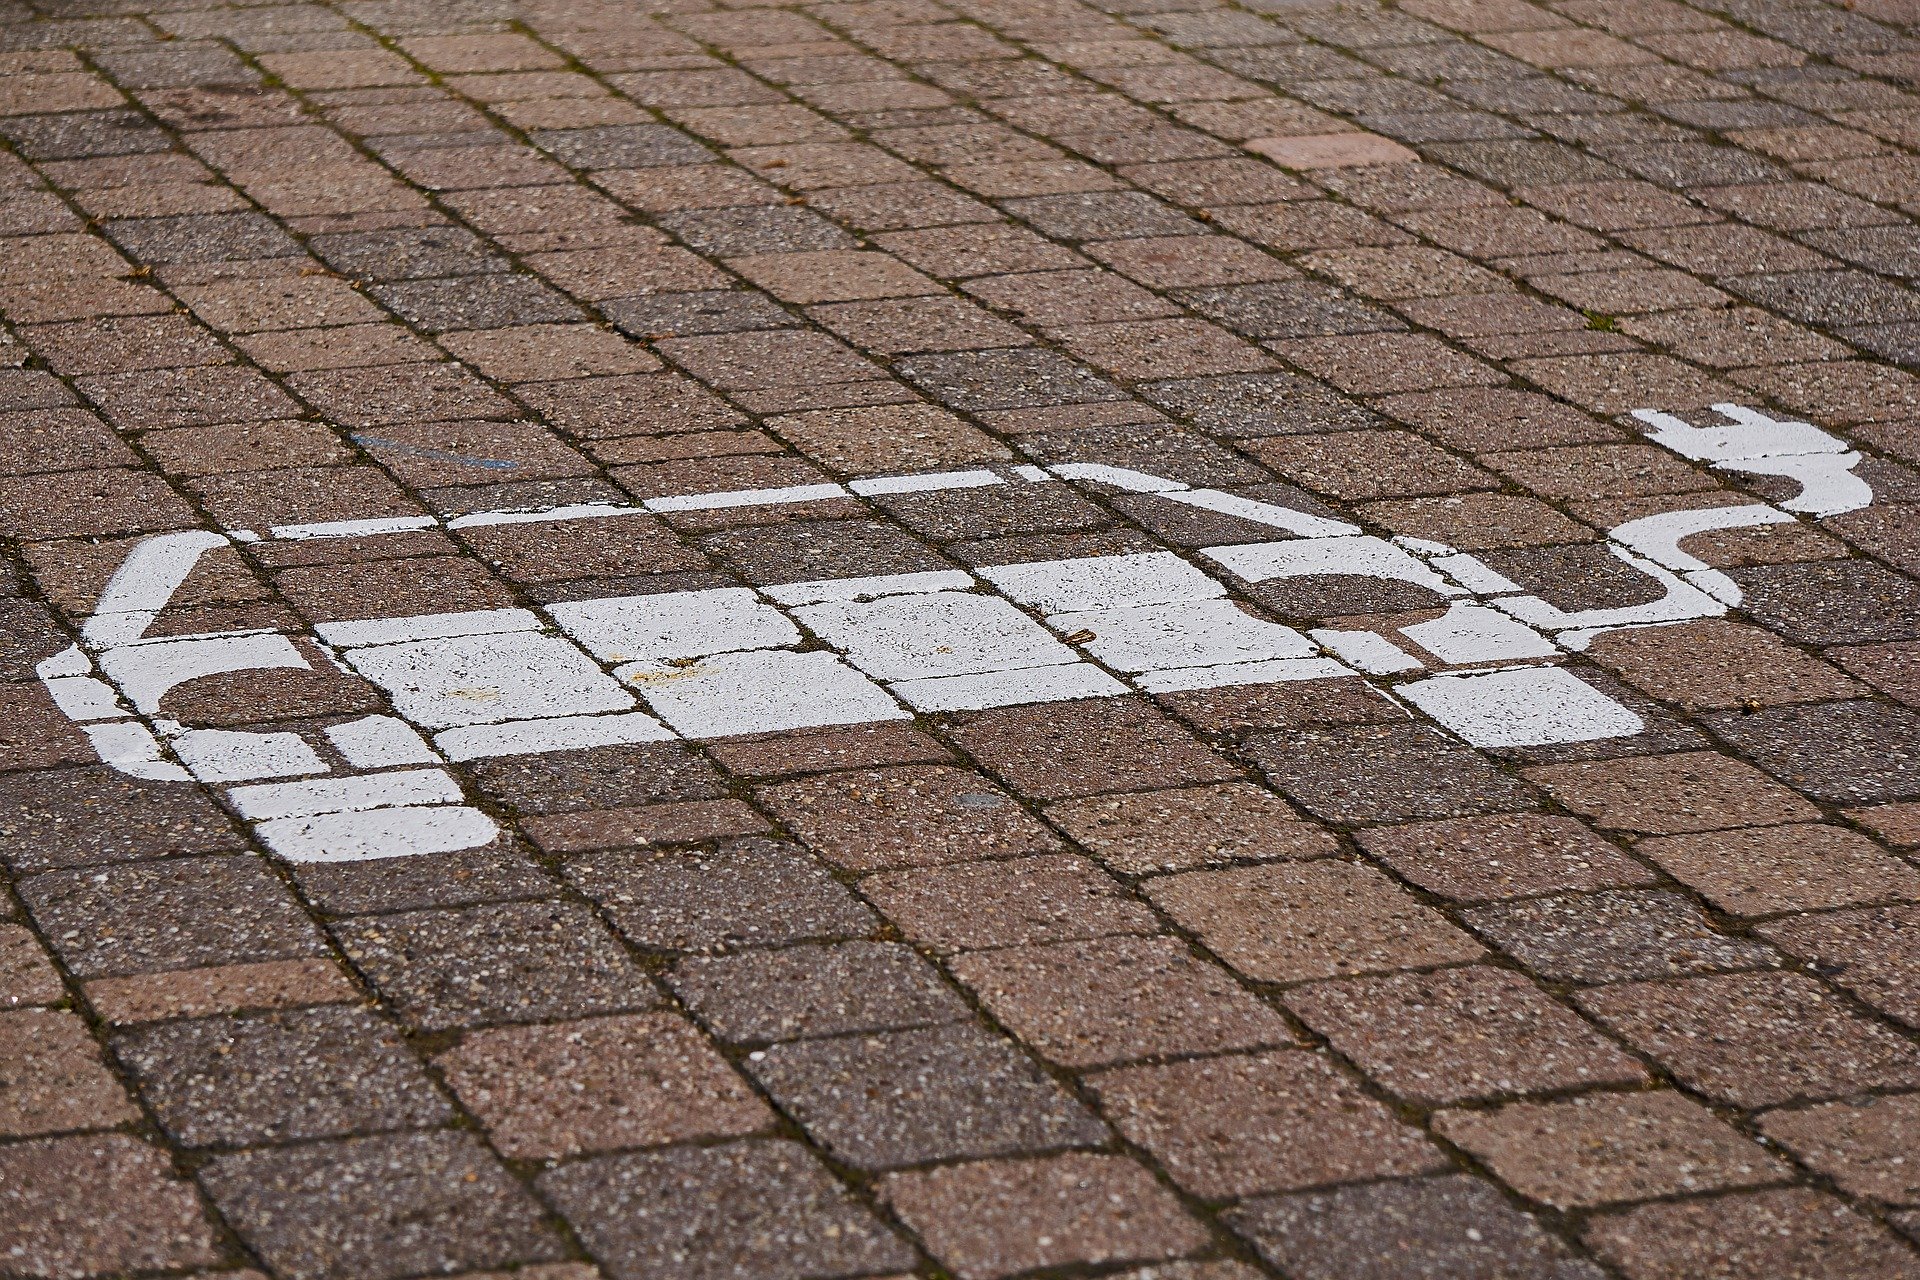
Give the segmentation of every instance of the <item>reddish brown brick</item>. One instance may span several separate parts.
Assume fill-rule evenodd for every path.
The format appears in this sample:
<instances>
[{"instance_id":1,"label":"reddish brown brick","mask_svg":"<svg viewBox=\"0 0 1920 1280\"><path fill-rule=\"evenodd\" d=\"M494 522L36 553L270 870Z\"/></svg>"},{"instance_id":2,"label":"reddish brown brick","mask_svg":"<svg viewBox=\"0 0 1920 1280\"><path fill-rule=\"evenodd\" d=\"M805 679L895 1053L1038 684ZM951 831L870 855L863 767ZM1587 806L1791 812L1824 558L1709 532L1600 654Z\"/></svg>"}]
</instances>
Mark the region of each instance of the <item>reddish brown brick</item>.
<instances>
[{"instance_id":1,"label":"reddish brown brick","mask_svg":"<svg viewBox=\"0 0 1920 1280\"><path fill-rule=\"evenodd\" d=\"M1255 980L1289 982L1383 969L1408 968L1475 959L1484 953L1475 941L1374 870L1353 862L1322 861L1185 873L1148 882L1147 892L1153 901L1241 973Z\"/></svg>"},{"instance_id":2,"label":"reddish brown brick","mask_svg":"<svg viewBox=\"0 0 1920 1280\"><path fill-rule=\"evenodd\" d=\"M1336 1182L1435 1172L1447 1164L1431 1143L1340 1074L1317 1052L1286 1051L1119 1069L1091 1078L1102 1109L1125 1136L1155 1155L1182 1188L1207 1200L1224 1200Z\"/></svg>"},{"instance_id":3,"label":"reddish brown brick","mask_svg":"<svg viewBox=\"0 0 1920 1280\"><path fill-rule=\"evenodd\" d=\"M1069 1154L1042 1160L984 1162L891 1176L881 1186L887 1204L926 1241L932 1254L964 1280L990 1280L1043 1267L1166 1258L1197 1251L1208 1239L1207 1234L1145 1170L1120 1156Z\"/></svg>"},{"instance_id":4,"label":"reddish brown brick","mask_svg":"<svg viewBox=\"0 0 1920 1280\"><path fill-rule=\"evenodd\" d=\"M1285 1004L1386 1089L1413 1100L1436 1103L1544 1092L1603 1084L1639 1085L1648 1078L1643 1067L1572 1013L1515 973L1478 966L1436 972L1318 984L1288 992Z\"/></svg>"},{"instance_id":5,"label":"reddish brown brick","mask_svg":"<svg viewBox=\"0 0 1920 1280\"><path fill-rule=\"evenodd\" d=\"M1904 1039L1848 1009L1832 992L1803 974L1758 973L1706 977L1671 983L1644 983L1602 989L1580 995L1580 1006L1697 1091L1732 1105L1754 1107L1920 1083L1920 1055Z\"/></svg>"},{"instance_id":6,"label":"reddish brown brick","mask_svg":"<svg viewBox=\"0 0 1920 1280\"><path fill-rule=\"evenodd\" d=\"M972 953L949 962L954 973L1001 1023L1048 1058L1068 1067L1085 1067L1143 1058L1249 1048L1295 1040L1283 1019L1212 964L1196 959L1185 945L1172 938L1115 938Z\"/></svg>"},{"instance_id":7,"label":"reddish brown brick","mask_svg":"<svg viewBox=\"0 0 1920 1280\"><path fill-rule=\"evenodd\" d=\"M1790 1176L1789 1167L1700 1105L1670 1091L1621 1094L1593 1094L1561 1102L1515 1102L1490 1111L1447 1111L1434 1118L1437 1132L1485 1162L1497 1176L1528 1197L1560 1209L1726 1189L1783 1180Z\"/></svg>"},{"instance_id":8,"label":"reddish brown brick","mask_svg":"<svg viewBox=\"0 0 1920 1280\"><path fill-rule=\"evenodd\" d=\"M770 1126L772 1114L689 1025L669 1014L651 1014L475 1032L437 1060L455 1094L485 1123L495 1145L510 1158L550 1160L589 1152L647 1146L692 1139L743 1135Z\"/></svg>"}]
</instances>

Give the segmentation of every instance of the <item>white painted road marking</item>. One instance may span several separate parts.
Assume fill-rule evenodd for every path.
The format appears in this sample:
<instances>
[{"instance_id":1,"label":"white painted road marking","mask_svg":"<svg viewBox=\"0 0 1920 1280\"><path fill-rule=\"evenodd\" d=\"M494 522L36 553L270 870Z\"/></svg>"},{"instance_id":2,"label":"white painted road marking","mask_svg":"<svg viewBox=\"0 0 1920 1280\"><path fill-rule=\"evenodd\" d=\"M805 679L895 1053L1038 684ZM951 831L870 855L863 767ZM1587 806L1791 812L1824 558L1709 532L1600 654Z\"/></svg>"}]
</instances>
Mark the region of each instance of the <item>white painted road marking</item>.
<instances>
[{"instance_id":1,"label":"white painted road marking","mask_svg":"<svg viewBox=\"0 0 1920 1280\"><path fill-rule=\"evenodd\" d=\"M1638 733L1641 717L1554 662L1606 631L1718 616L1741 600L1737 584L1679 547L1692 534L1858 510L1873 494L1851 471L1861 456L1821 429L1722 404L1726 425L1700 428L1665 413L1636 411L1657 442L1722 469L1794 477L1804 486L1796 499L1677 511L1626 523L1610 534L1609 552L1662 587L1661 597L1634 607L1565 611L1525 591L1472 556L1438 542L1370 536L1353 524L1101 463L946 472L774 489L650 497L634 508L603 504L458 516L447 527L605 519L645 511L693 510L1074 480L1230 514L1292 535L1278 540L1198 549L1198 564L1170 551L791 584L617 597L565 604L319 623L313 637L327 656L382 688L397 712L329 726L313 744L289 731L192 728L160 714L168 692L203 675L312 667L292 637L266 630L145 639L146 631L207 550L260 536L190 531L140 542L110 581L79 643L39 667L50 694L110 766L143 779L229 784L228 801L281 857L318 862L440 852L486 844L498 833L491 819L471 807L437 763L619 743L709 738L909 718L913 713L1344 676L1400 677L1389 692L1471 744L1492 748L1586 741ZM1256 584L1325 574L1410 583L1450 603L1442 616L1386 632L1320 628L1304 633L1246 611L1204 564ZM431 516L276 527L272 539L368 538L439 526ZM321 740L357 772L332 777Z\"/></svg>"}]
</instances>

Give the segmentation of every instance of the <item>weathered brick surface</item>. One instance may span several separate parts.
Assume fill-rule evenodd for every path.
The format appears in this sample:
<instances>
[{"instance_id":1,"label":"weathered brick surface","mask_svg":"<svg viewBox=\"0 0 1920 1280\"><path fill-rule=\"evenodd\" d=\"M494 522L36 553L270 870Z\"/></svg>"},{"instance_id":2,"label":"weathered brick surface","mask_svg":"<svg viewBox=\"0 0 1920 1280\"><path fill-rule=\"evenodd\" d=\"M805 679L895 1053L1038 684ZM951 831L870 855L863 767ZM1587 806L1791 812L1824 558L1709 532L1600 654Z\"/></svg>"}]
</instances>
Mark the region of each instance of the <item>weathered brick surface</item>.
<instances>
[{"instance_id":1,"label":"weathered brick surface","mask_svg":"<svg viewBox=\"0 0 1920 1280\"><path fill-rule=\"evenodd\" d=\"M0 1195L0 1271L47 1280L128 1274L362 1280L457 1272L554 1280L1100 1273L1143 1280L1920 1276L1920 946L1920 293L1920 7L1908 0L1288 0L687 0L170 6L133 0L0 0ZM1874 499L1855 511L1686 534L1669 567L1718 599L1677 624L1598 630L1550 659L1643 721L1598 741L1475 745L1421 713L1404 672L1027 702L785 731L753 717L720 733L440 763L496 837L458 852L395 858L377 830L351 859L289 859L206 762L204 786L129 759L42 679L77 636L288 632L308 668L201 672L140 711L150 722L299 735L339 775L353 723L399 705L316 642L337 621L520 610L602 599L1009 565L1274 542L1249 500L1465 553L1561 611L1635 609L1662 593L1608 532L1681 512L1789 502L1796 483L1663 449L1630 410L1707 417L1731 401L1837 436ZM1447 600L1413 578L1325 572L1226 582L1244 610L1315 634L1402 633L1425 661ZM806 490L899 474L1099 463L1229 495L1187 506L1099 478L916 491ZM143 539L216 528L234 534L153 607L88 620ZM774 489L782 500L553 523L462 521L462 515ZM627 683L658 709L711 658L679 655ZM397 521L375 536L292 539L288 525ZM480 673L442 701L485 709L501 693ZM1098 617L1062 639L1097 650L1124 621ZM809 621L799 657L848 649Z\"/></svg>"}]
</instances>

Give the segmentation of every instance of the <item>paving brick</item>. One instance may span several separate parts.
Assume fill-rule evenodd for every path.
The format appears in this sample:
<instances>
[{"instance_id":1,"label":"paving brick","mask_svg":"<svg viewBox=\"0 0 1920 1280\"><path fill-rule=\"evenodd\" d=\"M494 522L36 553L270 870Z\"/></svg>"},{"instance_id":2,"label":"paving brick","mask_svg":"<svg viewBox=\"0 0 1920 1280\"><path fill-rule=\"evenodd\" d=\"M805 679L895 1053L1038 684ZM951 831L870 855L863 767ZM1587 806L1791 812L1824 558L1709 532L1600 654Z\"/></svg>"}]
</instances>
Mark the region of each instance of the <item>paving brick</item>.
<instances>
[{"instance_id":1,"label":"paving brick","mask_svg":"<svg viewBox=\"0 0 1920 1280\"><path fill-rule=\"evenodd\" d=\"M569 878L605 910L611 923L633 944L651 950L707 950L783 943L809 939L867 936L875 927L875 917L817 863L794 848L769 841L746 841L723 846L714 854L603 853L575 859L567 865Z\"/></svg>"},{"instance_id":2,"label":"paving brick","mask_svg":"<svg viewBox=\"0 0 1920 1280\"><path fill-rule=\"evenodd\" d=\"M1022 794L1041 799L1057 799L1181 782L1207 782L1234 779L1238 771L1147 705L1131 699L1103 699L1043 708L1012 708L960 715L953 734L961 747Z\"/></svg>"},{"instance_id":3,"label":"paving brick","mask_svg":"<svg viewBox=\"0 0 1920 1280\"><path fill-rule=\"evenodd\" d=\"M1515 1102L1490 1111L1447 1111L1435 1117L1436 1131L1487 1163L1497 1176L1529 1198L1562 1209L1764 1184L1790 1177L1789 1167L1696 1102L1670 1091L1622 1094L1594 1094L1559 1102Z\"/></svg>"},{"instance_id":4,"label":"paving brick","mask_svg":"<svg viewBox=\"0 0 1920 1280\"><path fill-rule=\"evenodd\" d=\"M1297 812L1273 794L1245 783L1221 783L1207 786L1060 801L1046 807L1047 818L1106 865L1124 874L1176 871L1232 861L1311 857L1335 851L1333 836L1316 825L1299 820Z\"/></svg>"},{"instance_id":5,"label":"paving brick","mask_svg":"<svg viewBox=\"0 0 1920 1280\"><path fill-rule=\"evenodd\" d=\"M1479 958L1483 951L1476 942L1378 872L1360 864L1330 860L1184 873L1147 882L1146 891L1153 902L1244 976L1262 981L1292 982L1374 970L1418 967Z\"/></svg>"},{"instance_id":6,"label":"paving brick","mask_svg":"<svg viewBox=\"0 0 1920 1280\"><path fill-rule=\"evenodd\" d=\"M1279 789L1317 817L1341 823L1361 823L1444 817L1531 807L1534 798L1524 785L1494 769L1483 757L1448 740L1424 726L1403 723L1314 729L1282 738L1253 740L1247 748Z\"/></svg>"},{"instance_id":7,"label":"paving brick","mask_svg":"<svg viewBox=\"0 0 1920 1280\"><path fill-rule=\"evenodd\" d=\"M812 849L836 865L857 872L895 866L924 866L965 859L1042 852L1058 848L1060 842L1006 794L972 773L944 766L918 766L835 774L777 785L760 792L761 801Z\"/></svg>"},{"instance_id":8,"label":"paving brick","mask_svg":"<svg viewBox=\"0 0 1920 1280\"><path fill-rule=\"evenodd\" d=\"M118 1082L102 1062L100 1052L78 1016L63 1010L19 1010L0 1015L0 1062L4 1062L4 1086L0 1086L0 1131L12 1138L72 1130L112 1128L140 1117Z\"/></svg>"},{"instance_id":9,"label":"paving brick","mask_svg":"<svg viewBox=\"0 0 1920 1280\"><path fill-rule=\"evenodd\" d=\"M251 1146L446 1123L454 1114L395 1031L380 1018L358 1007L335 1008L167 1022L115 1036L114 1051L140 1082L142 1093L169 1134L184 1145L202 1147Z\"/></svg>"},{"instance_id":10,"label":"paving brick","mask_svg":"<svg viewBox=\"0 0 1920 1280\"><path fill-rule=\"evenodd\" d=\"M950 961L950 968L992 1015L1026 1043L1062 1066L1081 1067L1176 1054L1205 1053L1291 1042L1294 1037L1278 1014L1236 986L1226 973L1194 957L1183 943L1171 938L1116 938L973 953Z\"/></svg>"},{"instance_id":11,"label":"paving brick","mask_svg":"<svg viewBox=\"0 0 1920 1280\"><path fill-rule=\"evenodd\" d=\"M1428 892L1459 901L1497 900L1542 894L1645 885L1653 879L1652 871L1574 820L1563 816L1516 814L1437 821L1364 831L1357 838L1362 848L1401 876Z\"/></svg>"},{"instance_id":12,"label":"paving brick","mask_svg":"<svg viewBox=\"0 0 1920 1280\"><path fill-rule=\"evenodd\" d=\"M1887 854L1860 835L1832 825L1796 824L1642 840L1636 848L1669 874L1708 899L1718 909L1734 915L1756 916L1791 911L1811 911L1920 897L1920 877L1909 865Z\"/></svg>"},{"instance_id":13,"label":"paving brick","mask_svg":"<svg viewBox=\"0 0 1920 1280\"><path fill-rule=\"evenodd\" d=\"M680 962L669 979L676 994L719 1038L737 1043L772 1042L864 1031L896 1030L968 1019L968 1008L926 961L902 944L855 941L823 946L805 946L733 956L693 957Z\"/></svg>"},{"instance_id":14,"label":"paving brick","mask_svg":"<svg viewBox=\"0 0 1920 1280\"><path fill-rule=\"evenodd\" d=\"M912 942L939 951L961 951L1156 931L1157 923L1150 910L1126 897L1123 886L1087 861L1067 855L1003 860L871 876L860 883L860 891Z\"/></svg>"},{"instance_id":15,"label":"paving brick","mask_svg":"<svg viewBox=\"0 0 1920 1280\"><path fill-rule=\"evenodd\" d=\"M550 1160L590 1152L655 1145L697 1138L739 1136L771 1126L772 1114L691 1026L670 1014L648 1014L474 1032L436 1061L455 1094L485 1125L496 1148L509 1158Z\"/></svg>"},{"instance_id":16,"label":"paving brick","mask_svg":"<svg viewBox=\"0 0 1920 1280\"><path fill-rule=\"evenodd\" d=\"M1717 932L1696 906L1684 897L1663 889L1609 891L1588 895L1544 898L1479 907L1463 913L1463 922L1545 980L1554 982L1603 983L1771 966L1779 962L1772 949L1752 940L1733 938Z\"/></svg>"},{"instance_id":17,"label":"paving brick","mask_svg":"<svg viewBox=\"0 0 1920 1280\"><path fill-rule=\"evenodd\" d=\"M1533 1219L1510 1206L1491 1186L1465 1176L1388 1181L1322 1192L1308 1192L1253 1202L1226 1215L1236 1231L1249 1238L1266 1260L1303 1280L1379 1280L1481 1274L1510 1280L1596 1280L1603 1273L1575 1257Z\"/></svg>"},{"instance_id":18,"label":"paving brick","mask_svg":"<svg viewBox=\"0 0 1920 1280\"><path fill-rule=\"evenodd\" d=\"M1670 1071L1684 1083L1715 1100L1746 1107L1772 1105L1798 1098L1827 1098L1872 1088L1908 1086L1920 1075L1920 1059L1905 1040L1857 1014L1811 978L1791 973L1757 973L1706 977L1670 984L1646 983L1601 989L1578 997L1581 1007Z\"/></svg>"},{"instance_id":19,"label":"paving brick","mask_svg":"<svg viewBox=\"0 0 1920 1280\"><path fill-rule=\"evenodd\" d=\"M777 1280L864 1274L912 1266L914 1252L834 1181L802 1145L789 1141L757 1141L600 1157L547 1172L540 1180L544 1191L617 1280L671 1271L701 1280L752 1275Z\"/></svg>"},{"instance_id":20,"label":"paving brick","mask_svg":"<svg viewBox=\"0 0 1920 1280\"><path fill-rule=\"evenodd\" d=\"M412 912L337 923L331 930L356 967L411 1026L435 1030L504 1021L522 1021L651 1007L661 1002L658 991L587 909L553 901Z\"/></svg>"},{"instance_id":21,"label":"paving brick","mask_svg":"<svg viewBox=\"0 0 1920 1280\"><path fill-rule=\"evenodd\" d=\"M214 852L239 847L241 841L228 820L202 791L139 783L107 768L16 773L0 779L0 851L16 874L184 853Z\"/></svg>"},{"instance_id":22,"label":"paving brick","mask_svg":"<svg viewBox=\"0 0 1920 1280\"><path fill-rule=\"evenodd\" d=\"M834 1156L862 1169L885 1169L940 1159L1003 1155L1101 1143L1106 1128L1010 1044L973 1024L776 1045L747 1068L775 1101Z\"/></svg>"},{"instance_id":23,"label":"paving brick","mask_svg":"<svg viewBox=\"0 0 1920 1280\"><path fill-rule=\"evenodd\" d=\"M65 998L67 993L59 975L31 931L20 925L0 925L0 1003L8 1010L29 1006L57 1004Z\"/></svg>"},{"instance_id":24,"label":"paving brick","mask_svg":"<svg viewBox=\"0 0 1920 1280\"><path fill-rule=\"evenodd\" d=\"M1227 1200L1330 1183L1434 1172L1446 1167L1445 1158L1421 1135L1335 1070L1317 1052L1281 1051L1121 1069L1098 1074L1090 1081L1103 1110L1123 1135L1161 1160L1180 1187L1206 1200Z\"/></svg>"},{"instance_id":25,"label":"paving brick","mask_svg":"<svg viewBox=\"0 0 1920 1280\"><path fill-rule=\"evenodd\" d=\"M1816 1171L1831 1178L1846 1193L1893 1204L1911 1204L1920 1192L1907 1157L1917 1117L1915 1095L1905 1094L1824 1103L1800 1109L1783 1109L1765 1113L1756 1121L1762 1133Z\"/></svg>"},{"instance_id":26,"label":"paving brick","mask_svg":"<svg viewBox=\"0 0 1920 1280\"><path fill-rule=\"evenodd\" d=\"M889 1176L881 1186L887 1204L924 1239L930 1252L963 1280L990 1280L1043 1267L1172 1257L1195 1251L1208 1241L1207 1232L1143 1169L1120 1156L1068 1154L1042 1160L984 1162Z\"/></svg>"},{"instance_id":27,"label":"paving brick","mask_svg":"<svg viewBox=\"0 0 1920 1280\"><path fill-rule=\"evenodd\" d=\"M1908 933L1918 913L1912 907L1898 906L1875 909L1801 915L1762 926L1761 932L1786 951L1809 962L1818 973L1895 1018L1912 1025L1920 1024L1920 954L1916 954Z\"/></svg>"},{"instance_id":28,"label":"paving brick","mask_svg":"<svg viewBox=\"0 0 1920 1280\"><path fill-rule=\"evenodd\" d=\"M49 872L24 880L19 888L31 914L66 966L78 977L94 978L200 966L310 957L322 953L323 943L295 899L258 858L243 856L182 858L118 865L95 870Z\"/></svg>"},{"instance_id":29,"label":"paving brick","mask_svg":"<svg viewBox=\"0 0 1920 1280\"><path fill-rule=\"evenodd\" d=\"M116 978L99 978L85 984L86 1001L109 1023L127 1025L184 1017L199 1017L233 1012L359 1002L362 993L333 961L321 958L226 965Z\"/></svg>"},{"instance_id":30,"label":"paving brick","mask_svg":"<svg viewBox=\"0 0 1920 1280\"><path fill-rule=\"evenodd\" d=\"M163 1150L122 1134L97 1134L22 1142L0 1148L0 1245L21 1274L52 1278L209 1266L218 1262L222 1254L191 1185L176 1176Z\"/></svg>"},{"instance_id":31,"label":"paving brick","mask_svg":"<svg viewBox=\"0 0 1920 1280\"><path fill-rule=\"evenodd\" d=\"M1920 728L1920 712L1862 700L1771 709L1753 714L1715 716L1710 722L1720 735L1775 776L1816 799L1848 804L1904 799L1920 793L1920 764L1903 750Z\"/></svg>"},{"instance_id":32,"label":"paving brick","mask_svg":"<svg viewBox=\"0 0 1920 1280\"><path fill-rule=\"evenodd\" d=\"M1599 1084L1639 1084L1647 1078L1642 1066L1535 986L1510 971L1476 966L1442 971L1318 984L1289 991L1284 1003L1384 1088L1411 1100L1436 1103L1555 1091Z\"/></svg>"},{"instance_id":33,"label":"paving brick","mask_svg":"<svg viewBox=\"0 0 1920 1280\"><path fill-rule=\"evenodd\" d=\"M276 1273L304 1280L348 1276L389 1277L554 1261L563 1256L562 1240L544 1220L538 1203L468 1134L441 1132L353 1138L282 1149L266 1149L214 1157L200 1172L201 1183L240 1236Z\"/></svg>"},{"instance_id":34,"label":"paving brick","mask_svg":"<svg viewBox=\"0 0 1920 1280\"><path fill-rule=\"evenodd\" d=\"M1705 752L1539 767L1526 771L1557 800L1604 827L1658 835L1811 820L1817 817L1817 810L1747 765Z\"/></svg>"},{"instance_id":35,"label":"paving brick","mask_svg":"<svg viewBox=\"0 0 1920 1280\"><path fill-rule=\"evenodd\" d=\"M1595 1251L1637 1280L1690 1275L1721 1276L1762 1273L1809 1276L1835 1274L1863 1277L1905 1277L1916 1270L1911 1252L1886 1231L1835 1198L1810 1189L1790 1188L1700 1201L1650 1205L1592 1222L1582 1234Z\"/></svg>"}]
</instances>

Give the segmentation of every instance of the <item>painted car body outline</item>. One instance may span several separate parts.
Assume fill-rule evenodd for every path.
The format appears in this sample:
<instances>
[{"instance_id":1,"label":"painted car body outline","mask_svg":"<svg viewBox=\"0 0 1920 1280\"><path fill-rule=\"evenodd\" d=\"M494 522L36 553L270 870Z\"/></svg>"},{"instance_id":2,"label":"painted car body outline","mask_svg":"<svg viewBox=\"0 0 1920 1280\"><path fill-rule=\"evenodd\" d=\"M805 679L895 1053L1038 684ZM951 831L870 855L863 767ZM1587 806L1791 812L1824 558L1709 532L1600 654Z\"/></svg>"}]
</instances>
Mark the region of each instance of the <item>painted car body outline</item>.
<instances>
[{"instance_id":1,"label":"painted car body outline","mask_svg":"<svg viewBox=\"0 0 1920 1280\"><path fill-rule=\"evenodd\" d=\"M453 851L493 840L493 819L467 804L447 762L629 742L670 741L909 718L916 713L1357 675L1476 747L1525 746L1627 736L1645 727L1637 714L1559 665L1607 631L1720 616L1742 599L1737 583L1680 547L1693 534L1830 516L1868 505L1873 492L1852 470L1862 457L1822 429L1722 403L1723 425L1696 427L1668 413L1635 411L1653 441L1716 469L1795 478L1802 491L1790 500L1685 509L1630 521L1607 533L1608 552L1661 587L1659 598L1628 607L1566 611L1519 587L1473 556L1436 541L1370 536L1357 524L1105 464L1078 463L925 473L812 485L525 510L154 535L137 544L113 576L74 645L38 665L41 681L110 767L142 779L213 784L270 849L288 860L329 861ZM1063 481L1144 495L1274 528L1276 539L1129 555L584 600L552 605L318 623L307 638L328 660L380 687L396 711L328 725L320 732L348 770L336 769L298 732L185 726L161 714L169 691L204 675L313 667L289 633L265 629L149 637L149 628L207 551L255 541L374 537L423 529L564 521ZM1222 575L1252 585L1326 574L1397 581L1425 589L1447 605L1441 616L1394 630L1297 629L1246 612Z\"/></svg>"}]
</instances>

